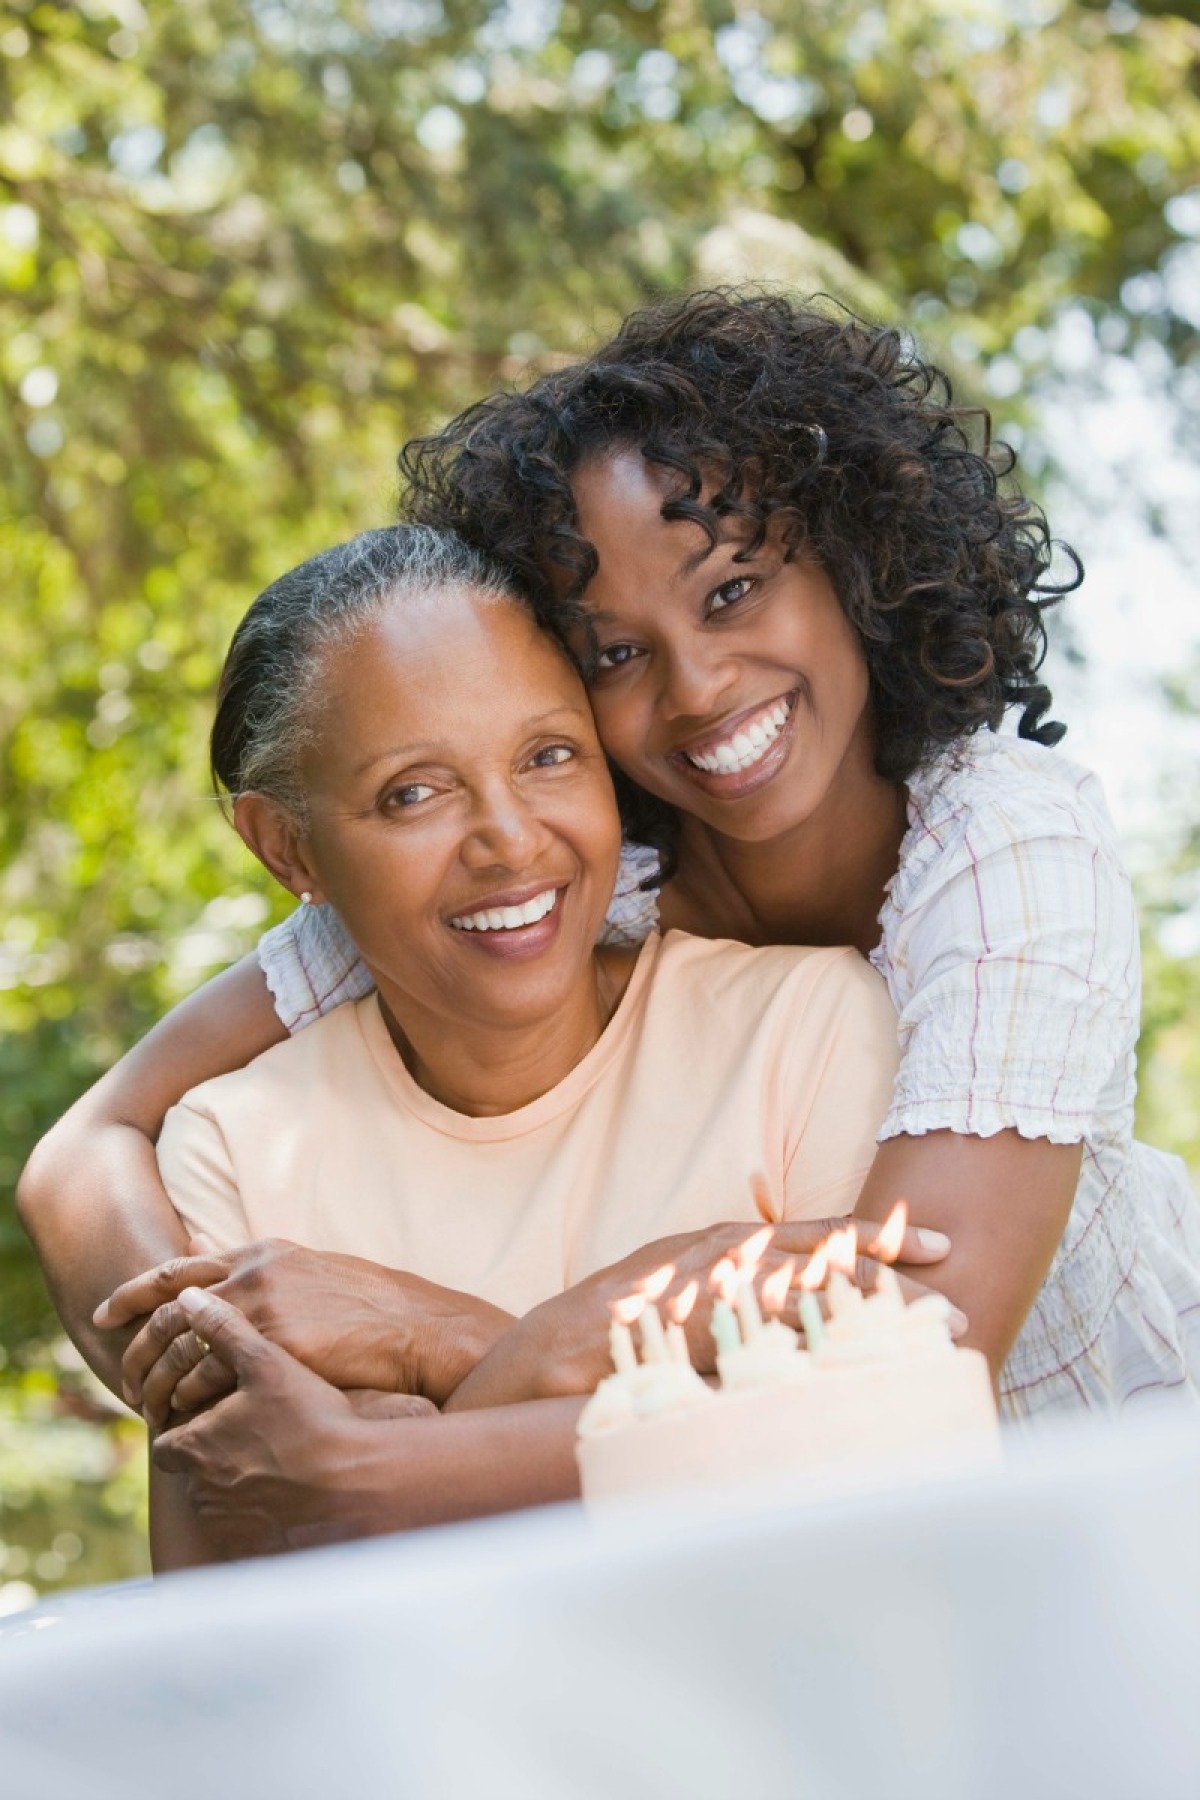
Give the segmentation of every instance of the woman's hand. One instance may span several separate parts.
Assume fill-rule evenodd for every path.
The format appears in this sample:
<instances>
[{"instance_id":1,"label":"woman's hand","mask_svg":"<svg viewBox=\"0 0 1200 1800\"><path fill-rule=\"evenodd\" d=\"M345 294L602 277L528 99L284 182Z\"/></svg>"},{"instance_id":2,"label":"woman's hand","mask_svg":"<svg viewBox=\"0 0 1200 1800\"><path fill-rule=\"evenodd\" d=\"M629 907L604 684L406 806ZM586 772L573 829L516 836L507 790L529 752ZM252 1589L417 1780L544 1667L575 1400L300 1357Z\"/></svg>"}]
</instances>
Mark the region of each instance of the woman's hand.
<instances>
[{"instance_id":1,"label":"woman's hand","mask_svg":"<svg viewBox=\"0 0 1200 1800\"><path fill-rule=\"evenodd\" d=\"M439 1405L512 1322L511 1315L476 1298L356 1257L315 1251L274 1238L230 1251L211 1250L165 1263L124 1284L97 1312L97 1324L116 1328L147 1312L151 1315L129 1345L123 1364L126 1397L154 1425L163 1425L172 1411L193 1411L229 1389L229 1373L219 1360L202 1354L176 1298L185 1287L205 1287L236 1306L256 1329L335 1387L417 1394Z\"/></svg>"},{"instance_id":2,"label":"woman's hand","mask_svg":"<svg viewBox=\"0 0 1200 1800\"><path fill-rule=\"evenodd\" d=\"M695 1279L700 1293L685 1327L691 1360L701 1375L715 1372L716 1352L710 1326L713 1295L708 1280L714 1266L762 1228L748 1222L730 1222L654 1241L539 1306L515 1324L473 1368L446 1403L446 1410L457 1411L558 1395L590 1393L612 1369L609 1347L612 1302L631 1294L655 1271L670 1263L675 1271L660 1306ZM800 1267L832 1233L852 1223L847 1217L777 1224L758 1268L763 1277L792 1258ZM941 1233L908 1226L900 1251L900 1262L911 1266L938 1263L948 1255L951 1241ZM870 1255L870 1240L851 1277L866 1292L874 1286L881 1265ZM901 1270L899 1277L907 1300L930 1291L918 1280ZM792 1290L783 1315L786 1323L798 1325L797 1296ZM966 1329L966 1319L955 1310L951 1325L957 1335Z\"/></svg>"},{"instance_id":3,"label":"woman's hand","mask_svg":"<svg viewBox=\"0 0 1200 1800\"><path fill-rule=\"evenodd\" d=\"M433 1404L414 1396L350 1396L327 1384L253 1329L237 1309L198 1290L188 1290L195 1322L177 1300L173 1302L190 1334L203 1333L212 1359L220 1362L235 1391L207 1412L160 1435L151 1451L157 1469L187 1477L189 1499L206 1540L224 1557L267 1554L377 1529L353 1498L351 1474L362 1432L382 1428L371 1420L437 1418Z\"/></svg>"},{"instance_id":4,"label":"woman's hand","mask_svg":"<svg viewBox=\"0 0 1200 1800\"><path fill-rule=\"evenodd\" d=\"M189 1330L225 1368L236 1391L205 1412L160 1435L151 1451L157 1469L186 1479L188 1498L208 1542L225 1558L255 1555L467 1518L565 1498L579 1491L573 1447L578 1403L558 1400L447 1420L426 1400L394 1395L354 1396L332 1388L254 1330L239 1310L207 1291L186 1288L175 1302Z\"/></svg>"}]
</instances>

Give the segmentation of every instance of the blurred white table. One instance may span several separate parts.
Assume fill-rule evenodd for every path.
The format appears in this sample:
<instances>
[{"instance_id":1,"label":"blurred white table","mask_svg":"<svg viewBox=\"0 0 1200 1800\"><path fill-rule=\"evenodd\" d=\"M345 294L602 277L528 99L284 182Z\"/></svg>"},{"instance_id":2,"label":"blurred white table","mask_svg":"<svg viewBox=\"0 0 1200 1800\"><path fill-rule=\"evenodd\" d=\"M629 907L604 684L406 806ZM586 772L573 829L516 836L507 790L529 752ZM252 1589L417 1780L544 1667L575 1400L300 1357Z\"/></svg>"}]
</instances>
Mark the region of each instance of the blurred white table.
<instances>
[{"instance_id":1,"label":"blurred white table","mask_svg":"<svg viewBox=\"0 0 1200 1800\"><path fill-rule=\"evenodd\" d=\"M1001 1477L801 1508L764 1504L719 1520L648 1514L597 1534L575 1507L176 1578L149 1588L78 1596L7 1620L0 1636L0 1790L7 1800L328 1800L328 1796L425 1800L719 1800L804 1794L816 1800L1197 1800L1200 1795L1200 1425L1165 1416L1117 1431L1060 1433L1032 1445Z\"/></svg>"}]
</instances>

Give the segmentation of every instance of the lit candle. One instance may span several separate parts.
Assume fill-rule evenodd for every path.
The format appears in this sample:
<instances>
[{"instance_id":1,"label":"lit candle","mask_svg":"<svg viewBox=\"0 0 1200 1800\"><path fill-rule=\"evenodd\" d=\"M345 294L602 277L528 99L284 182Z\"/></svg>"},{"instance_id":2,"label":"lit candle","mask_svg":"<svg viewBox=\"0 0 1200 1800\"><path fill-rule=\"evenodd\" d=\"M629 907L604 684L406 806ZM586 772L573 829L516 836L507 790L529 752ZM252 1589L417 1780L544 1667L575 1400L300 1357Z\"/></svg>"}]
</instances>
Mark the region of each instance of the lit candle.
<instances>
[{"instance_id":1,"label":"lit candle","mask_svg":"<svg viewBox=\"0 0 1200 1800\"><path fill-rule=\"evenodd\" d=\"M818 1298L815 1292L802 1288L799 1293L799 1316L809 1351L814 1352L819 1350L824 1339L825 1329Z\"/></svg>"},{"instance_id":2,"label":"lit candle","mask_svg":"<svg viewBox=\"0 0 1200 1800\"><path fill-rule=\"evenodd\" d=\"M837 1320L854 1311L863 1304L863 1296L850 1279L855 1267L857 1255L857 1231L852 1222L846 1228L831 1235L826 1246L830 1272L827 1289L831 1319Z\"/></svg>"},{"instance_id":3,"label":"lit candle","mask_svg":"<svg viewBox=\"0 0 1200 1800\"><path fill-rule=\"evenodd\" d=\"M711 1328L718 1356L725 1355L740 1348L742 1341L736 1315L727 1301L719 1296L713 1303L711 1315Z\"/></svg>"},{"instance_id":4,"label":"lit candle","mask_svg":"<svg viewBox=\"0 0 1200 1800\"><path fill-rule=\"evenodd\" d=\"M667 1329L668 1350L673 1360L690 1368L691 1362L684 1326L694 1307L699 1290L699 1283L693 1279L668 1305L669 1321Z\"/></svg>"},{"instance_id":5,"label":"lit candle","mask_svg":"<svg viewBox=\"0 0 1200 1800\"><path fill-rule=\"evenodd\" d=\"M873 1241L867 1248L867 1254L884 1263L891 1264L898 1259L907 1226L907 1203L902 1199L897 1201Z\"/></svg>"},{"instance_id":6,"label":"lit candle","mask_svg":"<svg viewBox=\"0 0 1200 1800\"><path fill-rule=\"evenodd\" d=\"M762 1315L752 1281L743 1279L738 1285L734 1303L743 1338L746 1343L752 1342L761 1334L763 1327Z\"/></svg>"},{"instance_id":7,"label":"lit candle","mask_svg":"<svg viewBox=\"0 0 1200 1800\"><path fill-rule=\"evenodd\" d=\"M829 1239L813 1253L799 1278L799 1317L810 1353L818 1351L823 1343L825 1332L824 1322L816 1292L825 1280L829 1259Z\"/></svg>"},{"instance_id":8,"label":"lit candle","mask_svg":"<svg viewBox=\"0 0 1200 1800\"><path fill-rule=\"evenodd\" d=\"M891 1313L904 1306L899 1280L893 1269L885 1265L880 1267L877 1275L874 1292L875 1305L883 1304Z\"/></svg>"},{"instance_id":9,"label":"lit candle","mask_svg":"<svg viewBox=\"0 0 1200 1800\"><path fill-rule=\"evenodd\" d=\"M668 1360L668 1351L662 1323L657 1307L648 1303L640 1317L639 1323L643 1361L647 1363L662 1363Z\"/></svg>"},{"instance_id":10,"label":"lit candle","mask_svg":"<svg viewBox=\"0 0 1200 1800\"><path fill-rule=\"evenodd\" d=\"M759 1336L764 1325L754 1286L754 1280L760 1263L774 1232L774 1227L768 1225L745 1240L731 1254L737 1273L737 1283L732 1297L744 1339L748 1344Z\"/></svg>"},{"instance_id":11,"label":"lit candle","mask_svg":"<svg viewBox=\"0 0 1200 1800\"><path fill-rule=\"evenodd\" d=\"M645 1308L644 1298L639 1294L626 1297L613 1303L611 1307L612 1319L609 1338L611 1355L617 1375L626 1376L635 1374L639 1365L630 1326Z\"/></svg>"}]
</instances>

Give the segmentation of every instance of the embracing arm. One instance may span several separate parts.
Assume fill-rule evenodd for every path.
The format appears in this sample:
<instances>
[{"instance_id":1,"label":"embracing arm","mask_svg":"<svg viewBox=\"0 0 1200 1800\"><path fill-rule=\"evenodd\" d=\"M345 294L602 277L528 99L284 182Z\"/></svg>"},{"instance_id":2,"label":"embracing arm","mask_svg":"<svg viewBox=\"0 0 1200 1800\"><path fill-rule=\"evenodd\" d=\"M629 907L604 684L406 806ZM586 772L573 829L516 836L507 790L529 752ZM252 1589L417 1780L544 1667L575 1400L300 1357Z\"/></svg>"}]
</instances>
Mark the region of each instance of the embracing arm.
<instances>
[{"instance_id":1,"label":"embracing arm","mask_svg":"<svg viewBox=\"0 0 1200 1800\"><path fill-rule=\"evenodd\" d=\"M950 1253L935 1270L921 1272L966 1314L969 1325L959 1341L985 1353L995 1382L1047 1273L1070 1214L1081 1167L1082 1145L1026 1138L1010 1128L985 1138L938 1129L919 1136L900 1135L881 1144L855 1210L865 1220L882 1221L898 1199L905 1198L922 1220L950 1237Z\"/></svg>"},{"instance_id":2,"label":"embracing arm","mask_svg":"<svg viewBox=\"0 0 1200 1800\"><path fill-rule=\"evenodd\" d=\"M248 957L179 1005L68 1111L37 1146L22 1176L17 1195L20 1218L32 1240L63 1324L91 1367L116 1392L120 1392L120 1364L125 1338L92 1325L92 1312L123 1280L186 1249L187 1237L160 1183L153 1146L165 1114L186 1090L203 1080L240 1066L285 1035L256 961Z\"/></svg>"}]
</instances>

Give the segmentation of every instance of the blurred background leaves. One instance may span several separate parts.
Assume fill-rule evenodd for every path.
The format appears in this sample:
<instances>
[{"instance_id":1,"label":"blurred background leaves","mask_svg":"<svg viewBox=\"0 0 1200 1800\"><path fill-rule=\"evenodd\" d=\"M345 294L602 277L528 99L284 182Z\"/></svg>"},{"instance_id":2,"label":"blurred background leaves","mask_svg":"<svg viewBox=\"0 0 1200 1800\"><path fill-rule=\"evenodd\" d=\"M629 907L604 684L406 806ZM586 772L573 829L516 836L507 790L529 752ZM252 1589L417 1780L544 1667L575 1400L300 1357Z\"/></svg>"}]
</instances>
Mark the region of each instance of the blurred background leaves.
<instances>
[{"instance_id":1,"label":"blurred background leaves","mask_svg":"<svg viewBox=\"0 0 1200 1800\"><path fill-rule=\"evenodd\" d=\"M204 744L215 676L229 632L259 586L318 547L390 517L396 448L494 384L518 381L581 350L647 293L742 277L832 291L862 310L909 324L954 373L963 396L992 404L1036 475L1053 472L1039 408L1118 360L1161 396L1161 433L1185 441L1200 416L1200 27L1196 5L1051 0L632 1L595 6L539 0L187 0L8 0L0 24L0 560L3 570L0 753L0 1604L21 1604L35 1588L125 1574L141 1566L139 1427L108 1402L61 1339L12 1209L12 1185L32 1141L170 1003L251 944L279 905L222 822L205 785ZM1200 1142L1200 958L1173 952L1158 928L1196 904L1200 809L1149 884L1144 1113L1151 1134L1194 1155ZM1181 675L1173 704L1194 716L1200 684ZM1061 354L1067 328L1090 355Z\"/></svg>"}]
</instances>

